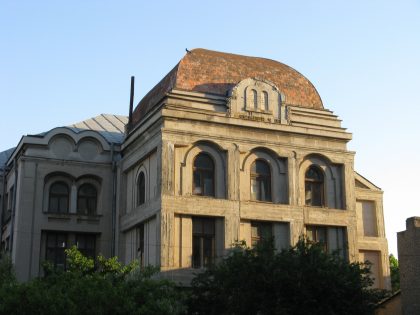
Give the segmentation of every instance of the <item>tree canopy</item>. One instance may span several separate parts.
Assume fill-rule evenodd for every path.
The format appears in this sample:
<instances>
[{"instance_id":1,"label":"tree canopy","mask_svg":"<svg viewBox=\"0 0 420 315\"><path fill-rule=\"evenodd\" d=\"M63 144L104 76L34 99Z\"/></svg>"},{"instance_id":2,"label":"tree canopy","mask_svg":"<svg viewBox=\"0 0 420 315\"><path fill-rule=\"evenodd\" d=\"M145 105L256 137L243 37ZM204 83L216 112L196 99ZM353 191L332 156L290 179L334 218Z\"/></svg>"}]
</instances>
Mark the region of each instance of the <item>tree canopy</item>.
<instances>
[{"instance_id":1,"label":"tree canopy","mask_svg":"<svg viewBox=\"0 0 420 315\"><path fill-rule=\"evenodd\" d=\"M254 248L248 248L243 244L237 244L226 258L195 277L190 290L181 290L172 282L154 277L157 268L141 268L135 263L125 266L120 263L116 257L106 259L101 255L94 260L84 256L74 247L67 250L67 270L56 270L46 263L44 276L25 283L18 283L14 277L12 265L7 257L0 260L0 314L90 314L163 314L245 314L249 315L280 314L344 314L371 314L380 300L385 296L385 292L371 288L370 265L366 263L351 263L337 255L325 253L323 247L309 242L302 238L295 247L279 252L274 250L273 242L264 242Z\"/></svg>"},{"instance_id":2,"label":"tree canopy","mask_svg":"<svg viewBox=\"0 0 420 315\"><path fill-rule=\"evenodd\" d=\"M390 268L391 278L391 283L392 291L394 292L400 289L400 278L399 267L399 263L396 257L392 254L390 254L389 257Z\"/></svg>"},{"instance_id":3,"label":"tree canopy","mask_svg":"<svg viewBox=\"0 0 420 315\"><path fill-rule=\"evenodd\" d=\"M279 252L275 251L271 242L266 242L253 249L247 248L243 244L239 244L227 258L193 279L192 296L190 302L190 312L200 314L349 314L371 314L377 304L384 296L385 292L370 288L373 282L370 276L370 264L351 263L337 255L331 255L325 252L320 245L311 243L302 238L293 248Z\"/></svg>"},{"instance_id":4,"label":"tree canopy","mask_svg":"<svg viewBox=\"0 0 420 315\"><path fill-rule=\"evenodd\" d=\"M118 261L116 257L107 259L99 255L96 260L84 256L74 247L66 250L68 267L66 271L56 270L47 264L45 268L45 276L25 283L19 283L15 280L9 259L2 259L0 265L0 313L9 315L18 314L71 314L87 314L91 315L118 314L186 314L186 297L172 282L154 278L153 276L157 270L153 268L140 269L137 264L123 265Z\"/></svg>"}]
</instances>

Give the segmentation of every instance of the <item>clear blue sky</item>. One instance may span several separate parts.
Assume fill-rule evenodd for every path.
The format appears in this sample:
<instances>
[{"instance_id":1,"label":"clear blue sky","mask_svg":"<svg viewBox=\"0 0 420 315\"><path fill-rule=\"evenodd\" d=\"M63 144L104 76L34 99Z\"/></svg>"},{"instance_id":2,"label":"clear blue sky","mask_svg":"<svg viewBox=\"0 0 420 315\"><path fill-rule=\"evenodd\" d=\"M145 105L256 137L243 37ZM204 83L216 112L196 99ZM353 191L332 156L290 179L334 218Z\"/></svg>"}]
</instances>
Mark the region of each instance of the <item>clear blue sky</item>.
<instances>
[{"instance_id":1,"label":"clear blue sky","mask_svg":"<svg viewBox=\"0 0 420 315\"><path fill-rule=\"evenodd\" d=\"M218 1L92 1L23 1L1 0L0 5L0 78L1 133L0 151L16 145L22 135L42 132L57 126L67 125L103 113L128 114L130 75L136 75L136 102L157 83L183 56L186 48L203 48L274 59L292 66L311 80L318 90L326 108L331 109L343 119L343 124L354 136L349 148L357 152L355 169L385 191L384 206L387 235L391 252L396 254L396 232L405 229L405 218L416 215L420 217L420 203L415 202L420 190L420 95L420 1Z\"/></svg>"}]
</instances>

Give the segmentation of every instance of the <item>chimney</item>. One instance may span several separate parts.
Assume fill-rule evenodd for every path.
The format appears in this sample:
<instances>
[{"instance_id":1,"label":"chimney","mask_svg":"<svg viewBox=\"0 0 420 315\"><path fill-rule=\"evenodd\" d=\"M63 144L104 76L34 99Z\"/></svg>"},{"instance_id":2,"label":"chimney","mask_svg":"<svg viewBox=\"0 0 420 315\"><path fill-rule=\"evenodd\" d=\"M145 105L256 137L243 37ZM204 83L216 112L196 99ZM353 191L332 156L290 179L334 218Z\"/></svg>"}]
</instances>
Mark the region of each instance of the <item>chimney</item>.
<instances>
[{"instance_id":1,"label":"chimney","mask_svg":"<svg viewBox=\"0 0 420 315\"><path fill-rule=\"evenodd\" d=\"M131 76L131 81L130 96L129 113L129 117L127 126L126 130L127 134L131 131L132 127L132 117L133 111L134 93L134 83L135 77L133 76Z\"/></svg>"}]
</instances>

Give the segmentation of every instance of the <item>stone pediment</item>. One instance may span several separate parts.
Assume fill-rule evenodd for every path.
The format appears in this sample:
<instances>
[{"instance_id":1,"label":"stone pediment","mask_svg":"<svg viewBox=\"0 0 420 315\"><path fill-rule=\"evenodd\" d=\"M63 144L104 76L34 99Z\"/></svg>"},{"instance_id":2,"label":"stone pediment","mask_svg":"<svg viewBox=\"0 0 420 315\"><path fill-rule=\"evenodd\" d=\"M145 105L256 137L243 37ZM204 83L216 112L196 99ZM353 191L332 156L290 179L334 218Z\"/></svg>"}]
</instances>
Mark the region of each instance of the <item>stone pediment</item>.
<instances>
[{"instance_id":1,"label":"stone pediment","mask_svg":"<svg viewBox=\"0 0 420 315\"><path fill-rule=\"evenodd\" d=\"M229 111L231 116L244 119L263 122L281 124L288 124L285 102L285 97L273 82L257 78L247 78L238 83L235 87L232 88L229 94L228 103Z\"/></svg>"}]
</instances>

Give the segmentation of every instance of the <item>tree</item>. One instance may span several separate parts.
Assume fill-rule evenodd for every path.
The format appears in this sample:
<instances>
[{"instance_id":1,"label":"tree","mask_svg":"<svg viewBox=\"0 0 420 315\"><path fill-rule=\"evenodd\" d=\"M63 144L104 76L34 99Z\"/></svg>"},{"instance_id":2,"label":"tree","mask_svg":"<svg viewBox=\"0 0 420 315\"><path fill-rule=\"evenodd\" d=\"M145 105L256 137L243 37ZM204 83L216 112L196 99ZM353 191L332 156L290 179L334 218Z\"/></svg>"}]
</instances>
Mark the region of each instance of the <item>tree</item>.
<instances>
[{"instance_id":1,"label":"tree","mask_svg":"<svg viewBox=\"0 0 420 315\"><path fill-rule=\"evenodd\" d=\"M266 242L253 249L247 248L242 244L237 245L230 255L222 261L203 273L196 276L192 284L192 296L189 303L191 313L196 314L359 314L371 314L376 305L384 296L385 292L369 288L373 282L370 276L370 264L350 263L338 256L325 253L320 245L311 243L302 238L295 247L276 253L273 246L273 242Z\"/></svg>"},{"instance_id":2,"label":"tree","mask_svg":"<svg viewBox=\"0 0 420 315\"><path fill-rule=\"evenodd\" d=\"M392 292L394 292L400 289L400 282L399 263L398 261L393 254L390 254L389 257L390 268L391 276L391 282Z\"/></svg>"},{"instance_id":3,"label":"tree","mask_svg":"<svg viewBox=\"0 0 420 315\"><path fill-rule=\"evenodd\" d=\"M99 255L96 260L84 256L74 247L66 250L68 267L66 271L56 270L47 264L46 268L45 277L35 279L26 283L19 284L15 282L5 290L0 291L0 314L70 314L86 314L90 315L101 314L182 314L186 312L186 298L171 281L154 278L157 268L146 268L142 269L135 263L125 266L115 257L107 259ZM0 289L4 286L0 285Z\"/></svg>"}]
</instances>

